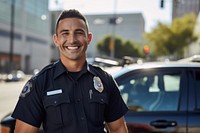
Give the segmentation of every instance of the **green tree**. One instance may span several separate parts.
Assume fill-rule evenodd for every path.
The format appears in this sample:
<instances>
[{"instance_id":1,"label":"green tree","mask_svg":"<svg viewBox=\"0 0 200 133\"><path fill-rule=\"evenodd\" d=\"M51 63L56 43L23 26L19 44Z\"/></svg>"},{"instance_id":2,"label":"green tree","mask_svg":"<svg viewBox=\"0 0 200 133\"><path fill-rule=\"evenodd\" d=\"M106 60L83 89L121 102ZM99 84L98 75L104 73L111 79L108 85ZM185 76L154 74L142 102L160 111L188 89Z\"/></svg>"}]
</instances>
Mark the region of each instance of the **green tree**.
<instances>
[{"instance_id":1,"label":"green tree","mask_svg":"<svg viewBox=\"0 0 200 133\"><path fill-rule=\"evenodd\" d=\"M141 53L140 53L138 45L139 47L141 44L132 43L131 41L125 41L123 44L123 48L120 48L122 49L121 54L124 56L139 57L141 57ZM121 50L119 49L118 49L119 52Z\"/></svg>"},{"instance_id":2,"label":"green tree","mask_svg":"<svg viewBox=\"0 0 200 133\"><path fill-rule=\"evenodd\" d=\"M106 36L105 38L97 43L97 49L101 54L105 55L109 55L110 53L110 43L111 37L110 36Z\"/></svg>"},{"instance_id":3,"label":"green tree","mask_svg":"<svg viewBox=\"0 0 200 133\"><path fill-rule=\"evenodd\" d=\"M196 15L193 13L192 13L182 17L174 19L171 25L161 24L163 23L158 23L157 27L156 27L151 31L153 32L147 33L146 32L145 37L150 44L153 53L158 56L172 55L179 58L183 56L184 52L184 50L191 42L196 41L197 37L193 34L194 27L196 22Z\"/></svg>"},{"instance_id":4,"label":"green tree","mask_svg":"<svg viewBox=\"0 0 200 133\"><path fill-rule=\"evenodd\" d=\"M115 58L119 58L119 59L125 56L137 57L141 57L141 55L138 47L136 46L139 45L139 44L131 42L132 41L124 41L122 38L118 37L114 37L114 46L115 44L114 48ZM103 39L97 43L97 49L102 55L106 55L109 56L111 51L110 48L111 36L109 35L107 36Z\"/></svg>"}]
</instances>

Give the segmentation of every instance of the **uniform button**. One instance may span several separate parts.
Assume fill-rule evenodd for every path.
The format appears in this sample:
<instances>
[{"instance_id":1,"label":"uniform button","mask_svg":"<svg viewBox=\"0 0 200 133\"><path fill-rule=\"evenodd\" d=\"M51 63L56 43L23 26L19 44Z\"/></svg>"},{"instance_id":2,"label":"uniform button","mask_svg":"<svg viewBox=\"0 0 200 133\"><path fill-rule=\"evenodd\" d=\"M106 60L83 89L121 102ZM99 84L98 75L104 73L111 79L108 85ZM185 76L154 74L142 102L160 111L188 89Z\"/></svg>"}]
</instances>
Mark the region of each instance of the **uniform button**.
<instances>
[{"instance_id":1,"label":"uniform button","mask_svg":"<svg viewBox=\"0 0 200 133\"><path fill-rule=\"evenodd\" d=\"M55 105L57 102L58 101L54 101Z\"/></svg>"},{"instance_id":2,"label":"uniform button","mask_svg":"<svg viewBox=\"0 0 200 133\"><path fill-rule=\"evenodd\" d=\"M84 117L81 117L82 122L84 119Z\"/></svg>"},{"instance_id":3,"label":"uniform button","mask_svg":"<svg viewBox=\"0 0 200 133\"><path fill-rule=\"evenodd\" d=\"M103 100L105 99L100 99L101 102L105 101Z\"/></svg>"}]
</instances>

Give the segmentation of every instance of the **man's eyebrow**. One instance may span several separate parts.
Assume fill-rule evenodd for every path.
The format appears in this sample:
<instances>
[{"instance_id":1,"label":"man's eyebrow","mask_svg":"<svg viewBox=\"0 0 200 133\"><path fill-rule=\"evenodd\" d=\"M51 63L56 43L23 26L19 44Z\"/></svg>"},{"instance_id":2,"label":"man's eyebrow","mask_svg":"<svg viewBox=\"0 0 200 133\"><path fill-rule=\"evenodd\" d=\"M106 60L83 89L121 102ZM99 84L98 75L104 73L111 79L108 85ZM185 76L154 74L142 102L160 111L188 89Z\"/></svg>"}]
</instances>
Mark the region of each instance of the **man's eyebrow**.
<instances>
[{"instance_id":1,"label":"man's eyebrow","mask_svg":"<svg viewBox=\"0 0 200 133\"><path fill-rule=\"evenodd\" d=\"M70 31L68 29L64 29L62 30L58 33L66 32ZM83 31L84 33L84 30L80 28L75 30L76 31Z\"/></svg>"},{"instance_id":2,"label":"man's eyebrow","mask_svg":"<svg viewBox=\"0 0 200 133\"><path fill-rule=\"evenodd\" d=\"M64 29L62 30L58 33L67 32L70 30Z\"/></svg>"},{"instance_id":3,"label":"man's eyebrow","mask_svg":"<svg viewBox=\"0 0 200 133\"><path fill-rule=\"evenodd\" d=\"M85 30L81 28L79 28L74 31L80 31L84 32Z\"/></svg>"}]
</instances>

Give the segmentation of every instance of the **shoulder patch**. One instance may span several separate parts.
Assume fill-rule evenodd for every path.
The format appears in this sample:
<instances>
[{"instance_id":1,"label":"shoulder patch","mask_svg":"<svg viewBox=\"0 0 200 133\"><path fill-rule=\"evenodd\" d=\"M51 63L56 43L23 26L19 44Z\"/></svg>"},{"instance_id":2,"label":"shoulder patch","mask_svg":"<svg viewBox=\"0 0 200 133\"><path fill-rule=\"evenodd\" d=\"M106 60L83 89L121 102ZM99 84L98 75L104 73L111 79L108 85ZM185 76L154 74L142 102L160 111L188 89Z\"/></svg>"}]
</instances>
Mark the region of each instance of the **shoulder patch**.
<instances>
[{"instance_id":1,"label":"shoulder patch","mask_svg":"<svg viewBox=\"0 0 200 133\"><path fill-rule=\"evenodd\" d=\"M21 98L23 98L27 96L27 94L29 94L31 92L32 88L32 84L29 80L25 85L20 95Z\"/></svg>"}]
</instances>

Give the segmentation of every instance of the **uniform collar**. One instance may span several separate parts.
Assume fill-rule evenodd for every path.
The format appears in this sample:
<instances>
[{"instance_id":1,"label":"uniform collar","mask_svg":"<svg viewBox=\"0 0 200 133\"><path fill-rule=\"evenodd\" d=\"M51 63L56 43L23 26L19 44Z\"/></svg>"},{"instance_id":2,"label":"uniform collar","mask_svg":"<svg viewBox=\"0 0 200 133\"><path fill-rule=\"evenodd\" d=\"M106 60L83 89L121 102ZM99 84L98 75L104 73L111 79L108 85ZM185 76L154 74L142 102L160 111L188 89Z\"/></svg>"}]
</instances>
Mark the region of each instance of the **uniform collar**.
<instances>
[{"instance_id":1,"label":"uniform collar","mask_svg":"<svg viewBox=\"0 0 200 133\"><path fill-rule=\"evenodd\" d=\"M95 69L94 71L94 67L90 64L87 63L87 70L91 73L96 76L97 75Z\"/></svg>"},{"instance_id":2,"label":"uniform collar","mask_svg":"<svg viewBox=\"0 0 200 133\"><path fill-rule=\"evenodd\" d=\"M55 64L54 79L61 75L62 74L67 72L67 70L63 64L60 59L58 61L53 64ZM93 67L91 66L93 65L91 65L86 62L82 70L81 69L82 73L84 73L88 71L94 75L96 75L96 74Z\"/></svg>"},{"instance_id":3,"label":"uniform collar","mask_svg":"<svg viewBox=\"0 0 200 133\"><path fill-rule=\"evenodd\" d=\"M54 78L55 79L56 78L67 71L65 67L62 63L60 59L58 61L54 63L55 65Z\"/></svg>"}]
</instances>

